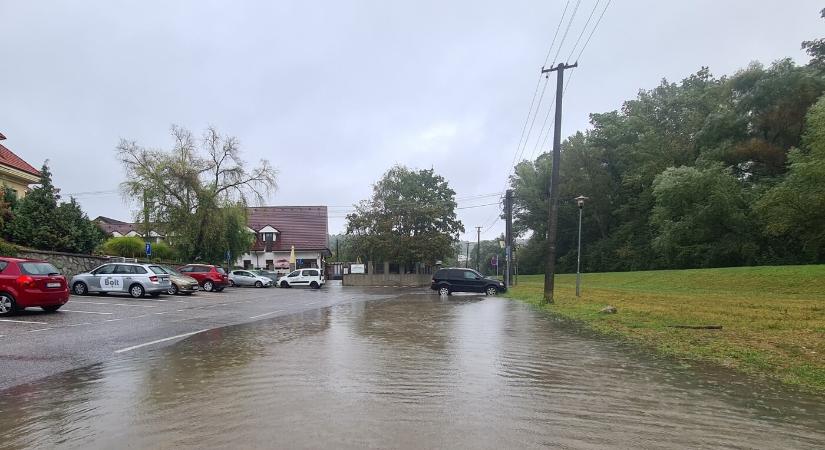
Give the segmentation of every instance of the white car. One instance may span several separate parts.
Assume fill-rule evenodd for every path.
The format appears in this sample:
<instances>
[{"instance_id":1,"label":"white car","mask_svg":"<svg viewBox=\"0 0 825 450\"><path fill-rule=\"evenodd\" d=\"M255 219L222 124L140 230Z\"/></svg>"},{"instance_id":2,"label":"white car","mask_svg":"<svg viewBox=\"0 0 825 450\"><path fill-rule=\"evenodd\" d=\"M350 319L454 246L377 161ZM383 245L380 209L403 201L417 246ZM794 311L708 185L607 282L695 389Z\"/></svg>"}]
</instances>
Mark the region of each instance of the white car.
<instances>
[{"instance_id":1,"label":"white car","mask_svg":"<svg viewBox=\"0 0 825 450\"><path fill-rule=\"evenodd\" d=\"M270 287L272 284L272 279L258 275L246 270L234 270L236 271L231 271L228 277L231 286L252 286L260 288L263 287Z\"/></svg>"},{"instance_id":2,"label":"white car","mask_svg":"<svg viewBox=\"0 0 825 450\"><path fill-rule=\"evenodd\" d=\"M277 285L282 288L289 288L297 286L308 286L314 289L319 289L326 283L322 272L318 269L314 268L302 269L296 270L280 278Z\"/></svg>"}]
</instances>

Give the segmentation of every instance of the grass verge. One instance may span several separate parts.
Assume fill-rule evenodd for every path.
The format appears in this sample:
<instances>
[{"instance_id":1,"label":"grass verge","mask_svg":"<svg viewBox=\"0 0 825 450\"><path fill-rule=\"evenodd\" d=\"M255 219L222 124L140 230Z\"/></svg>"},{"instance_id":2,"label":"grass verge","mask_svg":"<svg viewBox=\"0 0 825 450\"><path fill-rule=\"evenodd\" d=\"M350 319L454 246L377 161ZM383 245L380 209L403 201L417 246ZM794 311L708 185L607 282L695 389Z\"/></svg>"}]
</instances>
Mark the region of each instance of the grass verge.
<instances>
[{"instance_id":1,"label":"grass verge","mask_svg":"<svg viewBox=\"0 0 825 450\"><path fill-rule=\"evenodd\" d=\"M548 312L581 322L598 333L616 336L652 349L662 354L678 358L710 362L751 374L762 375L819 392L825 392L825 265L781 266L583 274L581 298L575 298L575 275L557 275L554 305L543 304L543 275L519 276L519 283L508 292L507 297L528 302ZM672 328L676 325L722 325L722 330ZM616 306L618 314L602 314L598 311L607 305Z\"/></svg>"}]
</instances>

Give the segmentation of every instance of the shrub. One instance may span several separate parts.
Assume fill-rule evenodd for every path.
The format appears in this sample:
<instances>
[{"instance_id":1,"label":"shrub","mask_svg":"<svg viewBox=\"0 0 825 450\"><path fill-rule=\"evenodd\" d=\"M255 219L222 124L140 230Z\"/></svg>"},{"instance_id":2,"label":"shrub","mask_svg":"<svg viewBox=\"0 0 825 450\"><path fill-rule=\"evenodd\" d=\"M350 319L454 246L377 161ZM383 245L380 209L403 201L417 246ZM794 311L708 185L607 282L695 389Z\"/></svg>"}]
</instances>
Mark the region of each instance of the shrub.
<instances>
[{"instance_id":1,"label":"shrub","mask_svg":"<svg viewBox=\"0 0 825 450\"><path fill-rule=\"evenodd\" d=\"M18 249L16 245L0 240L0 255L13 257L17 255Z\"/></svg>"},{"instance_id":2,"label":"shrub","mask_svg":"<svg viewBox=\"0 0 825 450\"><path fill-rule=\"evenodd\" d=\"M106 241L103 247L105 252L108 254L118 256L134 258L136 257L145 256L145 243L141 238L135 237L114 237Z\"/></svg>"}]
</instances>

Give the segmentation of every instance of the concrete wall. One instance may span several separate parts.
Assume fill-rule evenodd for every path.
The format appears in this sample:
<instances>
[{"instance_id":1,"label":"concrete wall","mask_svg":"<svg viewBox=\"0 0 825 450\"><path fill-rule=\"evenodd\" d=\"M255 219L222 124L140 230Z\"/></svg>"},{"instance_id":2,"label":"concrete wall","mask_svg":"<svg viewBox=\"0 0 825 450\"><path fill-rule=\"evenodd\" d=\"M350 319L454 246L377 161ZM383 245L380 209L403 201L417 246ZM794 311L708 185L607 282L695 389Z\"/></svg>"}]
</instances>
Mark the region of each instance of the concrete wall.
<instances>
[{"instance_id":1,"label":"concrete wall","mask_svg":"<svg viewBox=\"0 0 825 450\"><path fill-rule=\"evenodd\" d=\"M350 274L344 275L342 283L345 286L397 286L420 287L429 286L432 279L432 275L426 274L388 274Z\"/></svg>"},{"instance_id":2,"label":"concrete wall","mask_svg":"<svg viewBox=\"0 0 825 450\"><path fill-rule=\"evenodd\" d=\"M46 251L26 249L21 249L16 256L22 258L36 259L48 261L59 269L62 274L66 276L67 280L76 274L88 271L102 264L109 262L113 262L122 258L111 258L79 254Z\"/></svg>"}]
</instances>

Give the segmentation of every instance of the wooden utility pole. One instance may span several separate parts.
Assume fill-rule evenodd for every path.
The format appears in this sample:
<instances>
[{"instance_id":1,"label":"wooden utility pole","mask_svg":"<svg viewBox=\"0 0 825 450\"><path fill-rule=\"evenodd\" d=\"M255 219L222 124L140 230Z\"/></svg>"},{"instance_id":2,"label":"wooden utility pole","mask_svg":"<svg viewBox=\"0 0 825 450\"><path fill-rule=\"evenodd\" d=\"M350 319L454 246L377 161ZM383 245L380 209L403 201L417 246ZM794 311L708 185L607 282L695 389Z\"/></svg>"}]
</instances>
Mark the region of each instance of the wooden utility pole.
<instances>
[{"instance_id":1,"label":"wooden utility pole","mask_svg":"<svg viewBox=\"0 0 825 450\"><path fill-rule=\"evenodd\" d=\"M480 238L481 228L483 227L478 226L476 227L477 231L477 238L476 259L476 270L480 272Z\"/></svg>"},{"instance_id":2,"label":"wooden utility pole","mask_svg":"<svg viewBox=\"0 0 825 450\"><path fill-rule=\"evenodd\" d=\"M465 266L467 268L469 268L469 255L470 243L468 240L466 249Z\"/></svg>"},{"instance_id":3,"label":"wooden utility pole","mask_svg":"<svg viewBox=\"0 0 825 450\"><path fill-rule=\"evenodd\" d=\"M554 303L554 282L556 255L556 248L558 217L559 179L562 110L563 80L564 70L577 67L577 63L570 65L560 63L555 67L547 69L542 68L541 73L557 72L557 79L554 132L552 155L552 167L548 199L549 207L547 236L548 248L545 270L544 295L544 302L549 303Z\"/></svg>"},{"instance_id":4,"label":"wooden utility pole","mask_svg":"<svg viewBox=\"0 0 825 450\"><path fill-rule=\"evenodd\" d=\"M505 213L506 217L505 228L505 263L504 282L507 287L512 285L511 275L512 255L513 244L512 231L513 198L513 193L512 189L508 189L505 194Z\"/></svg>"}]
</instances>

